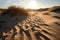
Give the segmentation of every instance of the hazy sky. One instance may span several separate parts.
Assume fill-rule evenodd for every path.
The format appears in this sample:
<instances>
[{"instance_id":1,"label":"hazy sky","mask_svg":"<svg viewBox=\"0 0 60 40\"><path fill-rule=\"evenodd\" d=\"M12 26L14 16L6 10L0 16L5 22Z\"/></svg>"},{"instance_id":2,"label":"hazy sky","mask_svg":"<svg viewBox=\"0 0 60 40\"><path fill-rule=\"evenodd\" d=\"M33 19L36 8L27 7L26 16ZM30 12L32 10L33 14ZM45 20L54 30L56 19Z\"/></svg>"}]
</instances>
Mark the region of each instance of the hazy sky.
<instances>
[{"instance_id":1,"label":"hazy sky","mask_svg":"<svg viewBox=\"0 0 60 40\"><path fill-rule=\"evenodd\" d=\"M11 5L23 6L24 7L29 8L33 7L32 8L35 6L37 8L44 8L54 6L60 6L60 0L0 0L0 8L6 8ZM29 7L29 6L30 6L31 7Z\"/></svg>"}]
</instances>

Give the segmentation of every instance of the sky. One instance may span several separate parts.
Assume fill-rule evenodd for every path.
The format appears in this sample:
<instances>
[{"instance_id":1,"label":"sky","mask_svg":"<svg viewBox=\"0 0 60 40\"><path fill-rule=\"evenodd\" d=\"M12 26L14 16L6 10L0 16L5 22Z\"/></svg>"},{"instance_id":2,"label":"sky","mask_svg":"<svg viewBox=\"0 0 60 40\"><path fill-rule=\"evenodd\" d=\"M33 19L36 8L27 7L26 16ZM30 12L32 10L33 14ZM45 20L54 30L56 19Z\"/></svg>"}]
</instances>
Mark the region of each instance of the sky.
<instances>
[{"instance_id":1,"label":"sky","mask_svg":"<svg viewBox=\"0 0 60 40\"><path fill-rule=\"evenodd\" d=\"M33 8L39 9L37 8L45 8L55 6L60 6L60 0L0 0L0 8L6 8L12 5L22 6L22 7L34 9Z\"/></svg>"}]
</instances>

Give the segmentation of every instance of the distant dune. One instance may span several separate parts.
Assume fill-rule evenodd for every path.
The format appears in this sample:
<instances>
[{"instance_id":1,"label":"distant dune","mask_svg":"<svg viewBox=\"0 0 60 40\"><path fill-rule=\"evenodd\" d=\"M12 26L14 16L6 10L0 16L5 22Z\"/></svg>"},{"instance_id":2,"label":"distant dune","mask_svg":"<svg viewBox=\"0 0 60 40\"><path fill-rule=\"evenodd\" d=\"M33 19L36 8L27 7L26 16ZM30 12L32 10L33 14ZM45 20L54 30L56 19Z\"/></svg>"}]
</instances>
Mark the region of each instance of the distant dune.
<instances>
[{"instance_id":1,"label":"distant dune","mask_svg":"<svg viewBox=\"0 0 60 40\"><path fill-rule=\"evenodd\" d=\"M53 12L59 12L60 14L60 6L55 6L50 8L49 7L48 11Z\"/></svg>"},{"instance_id":2,"label":"distant dune","mask_svg":"<svg viewBox=\"0 0 60 40\"><path fill-rule=\"evenodd\" d=\"M48 8L44 8L36 10L37 11L41 11L39 12L44 11L56 12L60 12L60 6L55 6Z\"/></svg>"},{"instance_id":3,"label":"distant dune","mask_svg":"<svg viewBox=\"0 0 60 40\"><path fill-rule=\"evenodd\" d=\"M50 8L42 8L37 10L35 11L46 11Z\"/></svg>"}]
</instances>

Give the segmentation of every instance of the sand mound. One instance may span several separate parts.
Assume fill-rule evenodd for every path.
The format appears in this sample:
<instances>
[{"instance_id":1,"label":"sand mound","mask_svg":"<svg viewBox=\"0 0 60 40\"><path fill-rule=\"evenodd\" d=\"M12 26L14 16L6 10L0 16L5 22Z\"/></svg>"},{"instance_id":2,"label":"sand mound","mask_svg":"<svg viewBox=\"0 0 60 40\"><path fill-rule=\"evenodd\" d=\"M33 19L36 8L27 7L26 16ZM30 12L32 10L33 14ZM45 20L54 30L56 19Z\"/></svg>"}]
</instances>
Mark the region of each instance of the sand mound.
<instances>
[{"instance_id":1,"label":"sand mound","mask_svg":"<svg viewBox=\"0 0 60 40\"><path fill-rule=\"evenodd\" d=\"M60 6L55 6L48 9L50 12L60 12Z\"/></svg>"}]
</instances>

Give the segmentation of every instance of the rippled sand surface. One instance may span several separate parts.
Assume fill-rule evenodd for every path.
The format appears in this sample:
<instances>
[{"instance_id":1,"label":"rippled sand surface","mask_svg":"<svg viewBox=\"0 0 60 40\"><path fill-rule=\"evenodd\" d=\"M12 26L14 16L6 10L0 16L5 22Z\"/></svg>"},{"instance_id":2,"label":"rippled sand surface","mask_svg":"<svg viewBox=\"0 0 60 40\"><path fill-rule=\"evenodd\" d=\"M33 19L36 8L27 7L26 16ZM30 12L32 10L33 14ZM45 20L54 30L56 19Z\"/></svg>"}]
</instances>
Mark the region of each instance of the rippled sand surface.
<instances>
[{"instance_id":1,"label":"rippled sand surface","mask_svg":"<svg viewBox=\"0 0 60 40\"><path fill-rule=\"evenodd\" d=\"M0 19L0 40L60 40L60 13L50 12L39 12L35 11L37 12L30 12L33 13L29 16L27 18L26 17L27 16L19 17L21 16L15 17L13 17L13 18L7 15L1 16ZM25 20L23 20L22 22L22 18L23 19ZM26 18L26 19L24 19L24 18ZM49 14L46 14L47 13Z\"/></svg>"}]
</instances>

